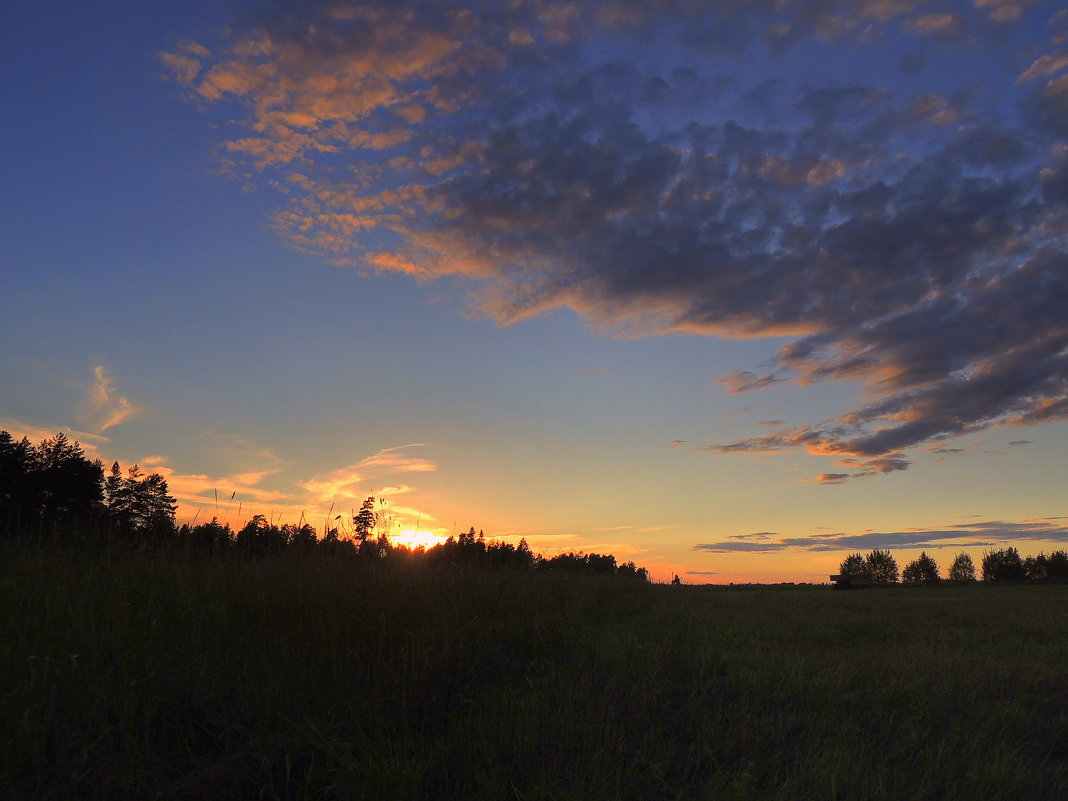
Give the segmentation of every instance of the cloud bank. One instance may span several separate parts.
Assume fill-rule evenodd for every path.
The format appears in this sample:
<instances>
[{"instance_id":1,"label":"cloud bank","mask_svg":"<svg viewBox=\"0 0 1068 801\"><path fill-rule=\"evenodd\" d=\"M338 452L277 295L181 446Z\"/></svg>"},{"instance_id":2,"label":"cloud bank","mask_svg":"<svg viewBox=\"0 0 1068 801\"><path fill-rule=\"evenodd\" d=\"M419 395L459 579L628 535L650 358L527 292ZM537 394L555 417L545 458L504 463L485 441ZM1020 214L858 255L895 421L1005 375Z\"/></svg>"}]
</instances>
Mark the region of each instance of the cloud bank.
<instances>
[{"instance_id":1,"label":"cloud bank","mask_svg":"<svg viewBox=\"0 0 1068 801\"><path fill-rule=\"evenodd\" d=\"M952 547L986 547L1019 541L1041 541L1063 545L1068 542L1068 518L1054 517L1009 522L999 521L983 521L930 529L913 529L895 532L868 532L860 534L822 533L793 538L766 533L755 535L738 535L721 542L692 545L692 550L713 553L728 553L779 552L790 549L809 551L865 551L873 549L906 549Z\"/></svg>"},{"instance_id":2,"label":"cloud bank","mask_svg":"<svg viewBox=\"0 0 1068 801\"><path fill-rule=\"evenodd\" d=\"M910 448L1000 425L1027 426L1068 418L1068 137L1068 22L1055 3L1008 0L925 2L918 0L696 2L619 0L579 4L518 0L511 2L280 3L271 16L243 22L217 43L185 42L160 58L190 97L225 121L218 155L235 175L279 189L282 202L272 224L294 247L374 272L399 272L421 280L448 278L475 287L475 307L504 324L568 306L601 329L626 336L686 331L728 338L788 337L769 371L734 370L718 382L731 394L778 384L850 380L862 389L861 401L845 414L709 447L715 453L806 451L831 457L849 471L827 472L815 483L835 483L907 469Z\"/></svg>"}]
</instances>

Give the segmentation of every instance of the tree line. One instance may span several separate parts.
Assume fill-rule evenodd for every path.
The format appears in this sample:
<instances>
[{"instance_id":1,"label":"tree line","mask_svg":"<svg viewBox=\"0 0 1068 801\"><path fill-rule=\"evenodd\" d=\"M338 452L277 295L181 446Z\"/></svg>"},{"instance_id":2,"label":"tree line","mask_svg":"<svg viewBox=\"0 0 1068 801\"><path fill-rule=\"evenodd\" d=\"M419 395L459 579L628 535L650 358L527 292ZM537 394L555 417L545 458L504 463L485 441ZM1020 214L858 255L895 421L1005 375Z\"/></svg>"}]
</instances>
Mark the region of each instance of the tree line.
<instances>
[{"instance_id":1,"label":"tree line","mask_svg":"<svg viewBox=\"0 0 1068 801\"><path fill-rule=\"evenodd\" d=\"M237 531L215 517L203 523L176 524L177 501L170 494L165 478L157 473L144 474L137 464L123 472L117 461L106 472L102 460L89 460L79 443L60 433L34 446L27 438L17 441L6 431L0 431L0 534L10 538L53 534L68 537L122 539L139 544L174 544L196 553L244 555L249 558L287 550L377 563L417 563L461 569L503 568L557 574L614 575L648 581L648 571L631 561L618 563L614 555L570 552L548 557L533 552L524 538L517 545L487 538L473 528L429 549L393 545L387 535L390 522L382 512L381 501L369 496L352 519L352 536L342 535L337 528L326 526L322 536L307 522L278 524L257 513Z\"/></svg>"},{"instance_id":2,"label":"tree line","mask_svg":"<svg viewBox=\"0 0 1068 801\"><path fill-rule=\"evenodd\" d=\"M971 556L963 551L956 555L944 580L934 558L924 552L899 572L897 563L889 550L876 549L866 555L859 553L850 554L842 562L839 568L840 576L864 579L873 584L883 585L896 584L899 580L906 584L933 585L945 580L960 583L977 582L977 571ZM1023 557L1015 547L984 551L981 563L981 580L992 583L1068 583L1068 552L1062 550Z\"/></svg>"}]
</instances>

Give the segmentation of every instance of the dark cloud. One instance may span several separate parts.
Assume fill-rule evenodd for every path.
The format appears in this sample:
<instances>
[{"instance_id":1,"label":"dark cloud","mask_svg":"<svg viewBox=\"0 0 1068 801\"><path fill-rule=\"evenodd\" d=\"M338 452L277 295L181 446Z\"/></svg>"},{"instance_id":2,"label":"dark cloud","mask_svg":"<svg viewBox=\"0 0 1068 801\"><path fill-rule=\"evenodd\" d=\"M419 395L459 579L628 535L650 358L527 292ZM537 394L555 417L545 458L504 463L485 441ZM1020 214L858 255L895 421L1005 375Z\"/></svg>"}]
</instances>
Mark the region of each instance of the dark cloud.
<instances>
[{"instance_id":1,"label":"dark cloud","mask_svg":"<svg viewBox=\"0 0 1068 801\"><path fill-rule=\"evenodd\" d=\"M1033 442L1025 439L1019 440L1014 440L1007 443L1011 446L1021 446L1033 444Z\"/></svg>"},{"instance_id":2,"label":"dark cloud","mask_svg":"<svg viewBox=\"0 0 1068 801\"><path fill-rule=\"evenodd\" d=\"M1066 518L1043 518L1036 520L1015 522L985 521L942 528L896 532L870 532L859 534L818 534L807 537L781 537L776 534L773 541L755 543L733 537L726 541L692 546L693 550L715 553L748 552L778 552L790 549L809 551L868 551L874 549L891 549L987 547L1019 541L1037 541L1058 544L1068 543L1068 528L1061 522Z\"/></svg>"},{"instance_id":3,"label":"dark cloud","mask_svg":"<svg viewBox=\"0 0 1068 801\"><path fill-rule=\"evenodd\" d=\"M714 381L716 385L724 386L727 392L731 394L738 394L759 389L787 380L786 378L768 374L758 376L749 371L734 370Z\"/></svg>"},{"instance_id":4,"label":"dark cloud","mask_svg":"<svg viewBox=\"0 0 1068 801\"><path fill-rule=\"evenodd\" d=\"M852 474L844 473L824 473L819 475L814 479L814 483L826 485L843 483L852 478Z\"/></svg>"},{"instance_id":5,"label":"dark cloud","mask_svg":"<svg viewBox=\"0 0 1068 801\"><path fill-rule=\"evenodd\" d=\"M782 550L784 546L778 543L769 543L742 541L720 542L722 543L700 544L692 546L692 550L716 553L737 552L770 552Z\"/></svg>"},{"instance_id":6,"label":"dark cloud","mask_svg":"<svg viewBox=\"0 0 1068 801\"><path fill-rule=\"evenodd\" d=\"M273 225L298 248L369 269L476 282L478 309L505 325L565 305L604 330L628 335L680 331L726 337L787 337L773 366L761 374L739 368L717 381L730 392L754 391L788 379L804 384L847 379L863 385L865 403L833 417L707 448L718 453L803 450L831 457L854 472L824 473L816 484L890 473L909 467L908 449L1001 425L1026 426L1068 418L1068 258L1063 245L1068 226L1068 81L1055 41L1025 55L1030 67L984 92L962 62L955 67L959 90L946 92L944 83L903 87L895 64L887 64L883 81L843 83L841 71L795 75L790 61L799 42L813 39L846 62L888 31L906 43L901 66L919 77L923 53L945 52L986 65L987 50L1004 46L1018 3L974 6L901 0L694 3L689 0L576 4L411 2L277 4L278 13L236 33L214 53L194 44L164 59L201 102L237 104L246 114L220 148L236 171L262 171L291 198ZM970 44L939 47L967 30Z\"/></svg>"}]
</instances>

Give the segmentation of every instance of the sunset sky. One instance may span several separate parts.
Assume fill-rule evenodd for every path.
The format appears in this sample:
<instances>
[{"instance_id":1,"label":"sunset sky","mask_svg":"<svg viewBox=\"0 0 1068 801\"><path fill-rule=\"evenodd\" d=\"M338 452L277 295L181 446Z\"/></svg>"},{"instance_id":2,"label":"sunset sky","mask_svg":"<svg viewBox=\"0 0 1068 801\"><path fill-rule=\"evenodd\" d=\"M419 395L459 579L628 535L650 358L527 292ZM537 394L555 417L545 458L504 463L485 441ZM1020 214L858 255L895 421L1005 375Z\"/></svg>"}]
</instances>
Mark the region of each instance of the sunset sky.
<instances>
[{"instance_id":1,"label":"sunset sky","mask_svg":"<svg viewBox=\"0 0 1068 801\"><path fill-rule=\"evenodd\" d=\"M892 547L901 566L925 549L946 568L955 553L1013 544L1026 554L1068 547L1068 9L1032 0L707 0L581 2L236 2L16 3L0 19L4 166L0 189L0 427L35 440L66 430L95 457L162 473L180 502L179 521L265 514L279 521L348 519L368 494L383 498L397 528L447 534L474 526L493 538L526 539L536 551L606 551L687 582L826 581L846 552Z\"/></svg>"}]
</instances>

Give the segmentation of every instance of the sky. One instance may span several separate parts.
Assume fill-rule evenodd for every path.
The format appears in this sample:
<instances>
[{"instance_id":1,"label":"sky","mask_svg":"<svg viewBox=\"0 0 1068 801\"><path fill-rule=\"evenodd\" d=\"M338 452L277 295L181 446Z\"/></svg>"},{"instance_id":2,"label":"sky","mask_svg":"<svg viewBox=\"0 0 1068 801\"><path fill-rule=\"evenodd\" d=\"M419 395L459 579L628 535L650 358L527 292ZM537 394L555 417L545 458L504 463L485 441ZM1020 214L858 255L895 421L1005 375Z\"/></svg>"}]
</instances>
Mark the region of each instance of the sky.
<instances>
[{"instance_id":1,"label":"sky","mask_svg":"<svg viewBox=\"0 0 1068 801\"><path fill-rule=\"evenodd\" d=\"M847 553L890 547L901 566L926 549L946 569L955 554L1013 545L1026 554L1068 547L1065 458L1068 443L1068 13L1059 3L1028 0L659 0L460 2L42 2L8 8L0 25L0 141L7 156L0 185L0 428L35 441L65 430L95 458L162 473L179 502L178 521L269 519L347 525L366 496L379 497L394 529L448 535L471 527L544 553L605 551L689 583L825 581Z\"/></svg>"}]
</instances>

